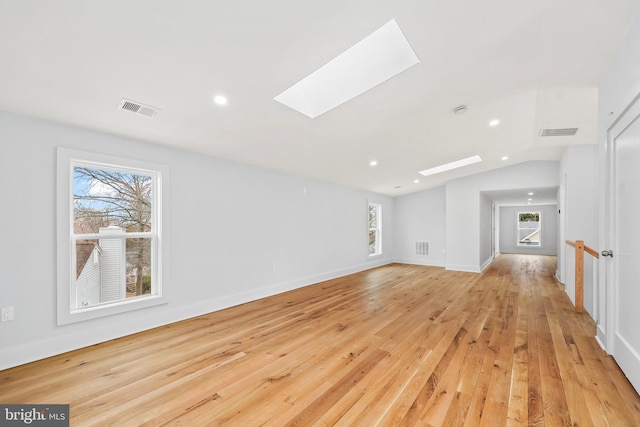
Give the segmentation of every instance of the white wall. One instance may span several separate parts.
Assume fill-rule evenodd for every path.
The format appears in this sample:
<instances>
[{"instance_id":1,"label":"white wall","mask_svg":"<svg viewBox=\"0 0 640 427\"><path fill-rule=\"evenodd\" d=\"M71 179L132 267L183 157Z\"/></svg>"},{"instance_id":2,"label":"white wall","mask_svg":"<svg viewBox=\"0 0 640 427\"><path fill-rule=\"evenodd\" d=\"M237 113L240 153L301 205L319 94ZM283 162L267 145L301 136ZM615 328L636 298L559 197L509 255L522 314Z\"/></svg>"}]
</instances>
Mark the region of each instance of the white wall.
<instances>
[{"instance_id":1,"label":"white wall","mask_svg":"<svg viewBox=\"0 0 640 427\"><path fill-rule=\"evenodd\" d=\"M538 187L554 187L559 185L558 178L558 161L532 161L502 168L451 181L446 184L446 249L447 253L446 264L446 269L478 272L484 267L479 259L481 251L480 232L480 192Z\"/></svg>"},{"instance_id":2,"label":"white wall","mask_svg":"<svg viewBox=\"0 0 640 427\"><path fill-rule=\"evenodd\" d=\"M437 266L445 266L445 227L446 219L445 186L397 197L394 201L394 209L395 261L403 263ZM425 241L429 243L429 252L427 256L416 255L415 243Z\"/></svg>"},{"instance_id":3,"label":"white wall","mask_svg":"<svg viewBox=\"0 0 640 427\"><path fill-rule=\"evenodd\" d=\"M0 323L0 369L93 344L323 280L384 264L392 261L394 212L392 198L262 169L96 132L46 122L0 112L0 272L0 306L14 306L16 320ZM171 245L170 272L164 283L170 287L170 302L165 305L64 326L56 327L56 149L60 146L143 160L168 165L171 171L170 229L164 231ZM370 261L367 252L367 200L383 205L383 256ZM32 268L33 259L38 260L38 268Z\"/></svg>"},{"instance_id":4,"label":"white wall","mask_svg":"<svg viewBox=\"0 0 640 427\"><path fill-rule=\"evenodd\" d=\"M558 217L556 205L528 205L524 206L500 206L500 248L502 253L538 254L543 255L557 255L557 221ZM542 222L542 234L540 247L527 247L517 246L517 212L532 211L541 212Z\"/></svg>"},{"instance_id":5,"label":"white wall","mask_svg":"<svg viewBox=\"0 0 640 427\"><path fill-rule=\"evenodd\" d=\"M563 219L565 240L583 240L587 246L599 250L598 223L597 176L597 145L581 145L577 146L568 146L560 162L559 178L563 181L564 195ZM591 255L585 254L584 287L584 302L585 310L597 321L598 316L594 309L594 290L597 285L597 273L594 277L594 269L598 263ZM560 242L563 246L563 252L564 256L558 261L564 263L564 274L560 278L571 301L575 303L575 251L564 242Z\"/></svg>"},{"instance_id":6,"label":"white wall","mask_svg":"<svg viewBox=\"0 0 640 427\"><path fill-rule=\"evenodd\" d=\"M598 216L597 195L597 145L580 145L576 146L568 146L560 162L560 176L566 176L565 191L567 223L566 228L566 239L571 240L584 240L587 245L597 247L598 240L597 221Z\"/></svg>"},{"instance_id":7,"label":"white wall","mask_svg":"<svg viewBox=\"0 0 640 427\"><path fill-rule=\"evenodd\" d=\"M481 269L483 269L493 260L492 245L492 226L493 204L492 200L486 194L480 194L479 217L479 256L478 261Z\"/></svg>"}]
</instances>

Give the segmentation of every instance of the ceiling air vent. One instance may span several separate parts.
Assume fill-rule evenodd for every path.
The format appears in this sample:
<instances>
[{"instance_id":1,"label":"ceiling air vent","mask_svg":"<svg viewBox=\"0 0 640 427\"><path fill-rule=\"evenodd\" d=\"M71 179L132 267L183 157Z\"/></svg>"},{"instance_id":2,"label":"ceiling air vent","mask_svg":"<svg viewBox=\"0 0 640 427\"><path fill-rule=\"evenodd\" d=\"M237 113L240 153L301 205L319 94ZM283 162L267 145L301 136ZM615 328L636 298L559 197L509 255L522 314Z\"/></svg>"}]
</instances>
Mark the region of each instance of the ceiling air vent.
<instances>
[{"instance_id":1,"label":"ceiling air vent","mask_svg":"<svg viewBox=\"0 0 640 427\"><path fill-rule=\"evenodd\" d=\"M573 136L577 133L578 129L579 128L562 128L558 129L541 129L540 134L540 136L546 137L547 136Z\"/></svg>"},{"instance_id":2,"label":"ceiling air vent","mask_svg":"<svg viewBox=\"0 0 640 427\"><path fill-rule=\"evenodd\" d=\"M143 115L148 117L152 117L156 115L160 110L157 108L152 107L133 101L123 98L120 102L118 109L132 112L134 113Z\"/></svg>"}]
</instances>

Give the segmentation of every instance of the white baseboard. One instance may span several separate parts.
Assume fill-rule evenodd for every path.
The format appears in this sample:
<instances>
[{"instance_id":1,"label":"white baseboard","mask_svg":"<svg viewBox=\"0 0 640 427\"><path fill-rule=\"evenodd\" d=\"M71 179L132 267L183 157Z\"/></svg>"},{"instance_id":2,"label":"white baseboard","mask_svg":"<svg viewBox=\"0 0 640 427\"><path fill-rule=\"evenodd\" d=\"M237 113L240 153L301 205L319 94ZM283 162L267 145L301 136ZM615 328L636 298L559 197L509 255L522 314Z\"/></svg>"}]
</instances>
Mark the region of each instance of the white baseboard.
<instances>
[{"instance_id":1,"label":"white baseboard","mask_svg":"<svg viewBox=\"0 0 640 427\"><path fill-rule=\"evenodd\" d=\"M602 349L608 354L610 354L611 353L607 350L606 343L606 331L603 329L601 324L597 324L596 327L596 340Z\"/></svg>"},{"instance_id":2,"label":"white baseboard","mask_svg":"<svg viewBox=\"0 0 640 427\"><path fill-rule=\"evenodd\" d=\"M480 269L481 267L481 272L485 270L490 264L495 259L492 257L490 257L481 264Z\"/></svg>"},{"instance_id":3,"label":"white baseboard","mask_svg":"<svg viewBox=\"0 0 640 427\"><path fill-rule=\"evenodd\" d=\"M640 392L640 354L632 347L630 343L617 333L614 336L614 358L630 382L637 392Z\"/></svg>"},{"instance_id":4,"label":"white baseboard","mask_svg":"<svg viewBox=\"0 0 640 427\"><path fill-rule=\"evenodd\" d=\"M394 262L403 264L414 265L428 266L435 267L445 267L445 265L444 261L438 260L433 260L424 261L407 258L398 258L400 259L395 259Z\"/></svg>"},{"instance_id":5,"label":"white baseboard","mask_svg":"<svg viewBox=\"0 0 640 427\"><path fill-rule=\"evenodd\" d=\"M475 265L464 265L450 264L446 264L445 268L448 270L459 271L467 272L482 273L482 268L481 270L480 266Z\"/></svg>"},{"instance_id":6,"label":"white baseboard","mask_svg":"<svg viewBox=\"0 0 640 427\"><path fill-rule=\"evenodd\" d=\"M285 282L198 303L187 306L177 307L172 307L171 302L158 308L143 309L149 314L142 318L138 317L136 323L132 323L127 320L127 313L113 317L113 322L108 326L92 329L91 334L82 333L82 323L69 326L75 331L63 336L58 335L54 338L40 340L0 350L0 370L6 369L115 339L158 327L206 314L227 308L317 283L393 263L392 259L380 258L362 264L343 269ZM141 311L137 311L137 316L140 316Z\"/></svg>"}]
</instances>

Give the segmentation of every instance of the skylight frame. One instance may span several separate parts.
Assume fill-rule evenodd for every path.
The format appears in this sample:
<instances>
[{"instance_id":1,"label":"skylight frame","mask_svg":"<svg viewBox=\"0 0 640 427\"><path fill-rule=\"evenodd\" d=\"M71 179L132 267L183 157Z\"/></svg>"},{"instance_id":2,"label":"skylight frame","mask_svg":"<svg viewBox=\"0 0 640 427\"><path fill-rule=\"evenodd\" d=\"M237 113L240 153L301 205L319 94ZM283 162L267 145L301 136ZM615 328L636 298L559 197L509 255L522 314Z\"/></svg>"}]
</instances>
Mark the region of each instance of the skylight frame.
<instances>
[{"instance_id":1,"label":"skylight frame","mask_svg":"<svg viewBox=\"0 0 640 427\"><path fill-rule=\"evenodd\" d=\"M399 74L420 62L395 20L394 18L386 24L320 68L274 98L277 101L311 118L317 117L356 97Z\"/></svg>"},{"instance_id":2,"label":"skylight frame","mask_svg":"<svg viewBox=\"0 0 640 427\"><path fill-rule=\"evenodd\" d=\"M469 157L458 160L427 169L417 172L424 176L429 176L445 172L480 162L483 161L479 155L475 155L470 157Z\"/></svg>"}]
</instances>

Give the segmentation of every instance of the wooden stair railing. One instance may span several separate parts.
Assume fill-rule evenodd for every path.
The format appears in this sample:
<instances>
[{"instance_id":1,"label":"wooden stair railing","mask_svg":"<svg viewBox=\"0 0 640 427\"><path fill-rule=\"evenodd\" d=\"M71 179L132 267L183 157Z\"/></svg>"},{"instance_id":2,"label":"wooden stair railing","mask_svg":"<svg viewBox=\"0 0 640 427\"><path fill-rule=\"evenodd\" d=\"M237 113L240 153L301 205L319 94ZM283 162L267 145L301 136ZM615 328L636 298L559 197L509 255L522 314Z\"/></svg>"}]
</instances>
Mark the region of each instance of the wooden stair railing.
<instances>
[{"instance_id":1,"label":"wooden stair railing","mask_svg":"<svg viewBox=\"0 0 640 427\"><path fill-rule=\"evenodd\" d=\"M583 240L574 241L566 240L567 244L575 248L575 308L576 312L581 313L584 311L584 253L586 252L596 258L599 258L599 253L595 250L585 245Z\"/></svg>"}]
</instances>

